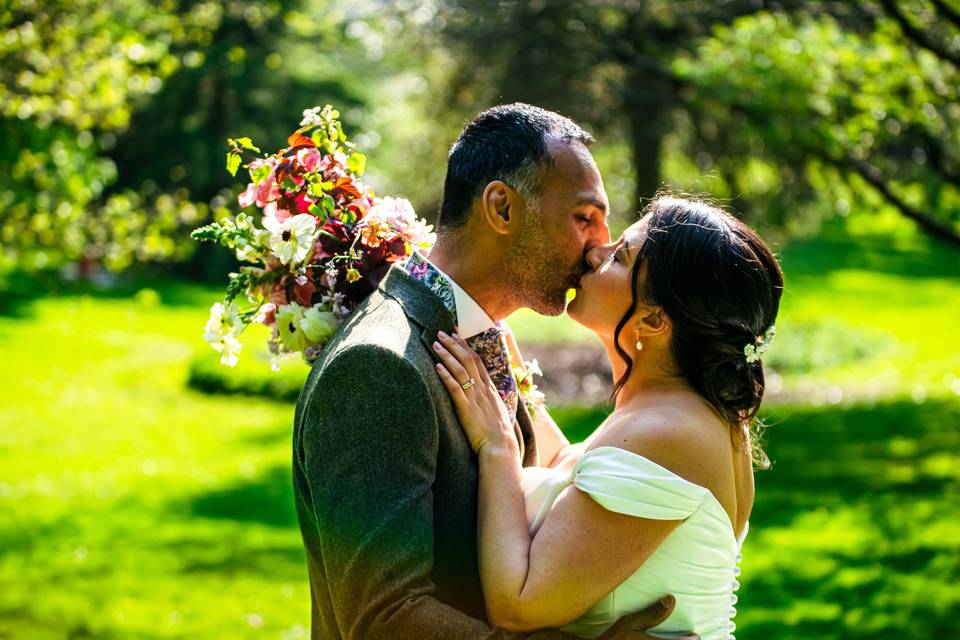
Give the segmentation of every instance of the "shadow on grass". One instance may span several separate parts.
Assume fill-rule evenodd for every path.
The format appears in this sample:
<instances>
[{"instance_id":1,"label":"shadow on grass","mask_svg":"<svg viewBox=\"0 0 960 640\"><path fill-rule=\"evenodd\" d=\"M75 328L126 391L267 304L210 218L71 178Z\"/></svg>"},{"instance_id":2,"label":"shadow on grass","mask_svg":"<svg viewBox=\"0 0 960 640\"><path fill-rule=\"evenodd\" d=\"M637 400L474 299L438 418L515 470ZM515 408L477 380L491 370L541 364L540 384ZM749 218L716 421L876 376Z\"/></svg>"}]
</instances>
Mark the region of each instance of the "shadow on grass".
<instances>
[{"instance_id":1,"label":"shadow on grass","mask_svg":"<svg viewBox=\"0 0 960 640\"><path fill-rule=\"evenodd\" d=\"M292 489L291 473L288 466L278 466L255 478L194 498L189 506L190 514L200 517L258 523L274 527L296 528L297 520Z\"/></svg>"},{"instance_id":2,"label":"shadow on grass","mask_svg":"<svg viewBox=\"0 0 960 640\"><path fill-rule=\"evenodd\" d=\"M839 269L849 269L864 270L900 276L922 278L955 278L960 268L960 250L929 238L919 237L908 246L896 246L896 239L889 236L851 236L846 233L841 219L825 224L818 237L809 240L795 241L788 244L782 253L782 265L788 276L821 276Z\"/></svg>"},{"instance_id":3,"label":"shadow on grass","mask_svg":"<svg viewBox=\"0 0 960 640\"><path fill-rule=\"evenodd\" d=\"M288 543L266 543L238 535L223 539L213 539L179 540L170 547L181 557L180 573L193 575L208 574L219 576L239 577L262 576L268 578L271 582L278 581L299 582L305 580L307 573L304 549L298 537Z\"/></svg>"},{"instance_id":4,"label":"shadow on grass","mask_svg":"<svg viewBox=\"0 0 960 640\"><path fill-rule=\"evenodd\" d=\"M768 414L767 448L774 465L771 471L758 473L756 508L770 524L787 523L798 509L811 509L830 504L883 496L900 500L942 496L947 487L957 487L960 474L960 401L947 399L926 401L920 404L907 399L868 406L811 408L779 408Z\"/></svg>"},{"instance_id":5,"label":"shadow on grass","mask_svg":"<svg viewBox=\"0 0 960 640\"><path fill-rule=\"evenodd\" d=\"M56 272L16 273L6 274L0 282L0 317L21 318L32 317L31 307L35 301L48 298L83 297L108 300L118 300L131 299L144 289L150 289L157 293L161 304L170 307L204 308L221 299L223 287L199 284L168 276L149 273L128 273L112 276L109 284L99 284L85 280L67 281Z\"/></svg>"}]
</instances>

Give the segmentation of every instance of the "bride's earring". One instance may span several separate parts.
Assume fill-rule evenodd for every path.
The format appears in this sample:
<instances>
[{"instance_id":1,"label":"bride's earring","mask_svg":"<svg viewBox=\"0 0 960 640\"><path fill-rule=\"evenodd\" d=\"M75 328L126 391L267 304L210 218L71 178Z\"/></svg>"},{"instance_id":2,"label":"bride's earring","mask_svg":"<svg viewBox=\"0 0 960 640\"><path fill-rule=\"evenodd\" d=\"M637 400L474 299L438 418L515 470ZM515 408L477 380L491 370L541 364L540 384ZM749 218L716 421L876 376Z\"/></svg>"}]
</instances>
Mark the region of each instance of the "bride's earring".
<instances>
[{"instance_id":1,"label":"bride's earring","mask_svg":"<svg viewBox=\"0 0 960 640\"><path fill-rule=\"evenodd\" d=\"M643 348L643 344L641 339L638 334L636 345L637 352L638 351L642 351Z\"/></svg>"}]
</instances>

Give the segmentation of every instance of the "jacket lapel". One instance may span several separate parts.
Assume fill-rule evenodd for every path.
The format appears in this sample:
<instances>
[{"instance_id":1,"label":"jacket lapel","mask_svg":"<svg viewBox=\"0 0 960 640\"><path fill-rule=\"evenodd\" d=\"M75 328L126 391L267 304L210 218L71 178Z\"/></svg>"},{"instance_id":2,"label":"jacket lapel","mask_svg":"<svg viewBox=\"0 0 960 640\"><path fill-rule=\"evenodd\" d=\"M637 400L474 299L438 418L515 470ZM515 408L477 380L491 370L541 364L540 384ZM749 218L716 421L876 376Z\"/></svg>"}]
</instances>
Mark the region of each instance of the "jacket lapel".
<instances>
[{"instance_id":1,"label":"jacket lapel","mask_svg":"<svg viewBox=\"0 0 960 640\"><path fill-rule=\"evenodd\" d=\"M432 345L441 330L449 334L456 331L452 316L437 296L398 265L394 265L387 273L379 285L380 290L399 304L408 318L420 327L420 340L434 358ZM537 456L535 438L532 422L522 396L519 400L514 426L520 448L524 466L531 466L537 464Z\"/></svg>"},{"instance_id":2,"label":"jacket lapel","mask_svg":"<svg viewBox=\"0 0 960 640\"><path fill-rule=\"evenodd\" d=\"M383 293L398 302L407 316L421 329L420 339L432 355L432 345L441 330L449 334L455 332L452 316L437 296L398 265L394 265L386 274L379 286Z\"/></svg>"}]
</instances>

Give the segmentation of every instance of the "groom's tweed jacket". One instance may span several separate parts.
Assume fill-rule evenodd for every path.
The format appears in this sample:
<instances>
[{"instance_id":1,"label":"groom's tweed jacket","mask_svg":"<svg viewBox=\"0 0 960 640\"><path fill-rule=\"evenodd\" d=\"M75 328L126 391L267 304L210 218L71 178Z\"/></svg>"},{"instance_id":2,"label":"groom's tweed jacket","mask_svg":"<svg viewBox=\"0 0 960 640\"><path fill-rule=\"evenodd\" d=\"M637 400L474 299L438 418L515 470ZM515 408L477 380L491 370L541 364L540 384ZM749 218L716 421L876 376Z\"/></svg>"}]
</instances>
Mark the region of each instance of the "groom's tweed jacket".
<instances>
[{"instance_id":1,"label":"groom's tweed jacket","mask_svg":"<svg viewBox=\"0 0 960 640\"><path fill-rule=\"evenodd\" d=\"M439 330L453 332L450 315L436 296L399 267L391 268L376 292L363 302L333 339L313 367L297 404L293 445L293 476L296 505L307 557L312 597L312 635L313 639L425 640L535 637L542 640L572 637L551 629L530 634L513 634L487 626L477 562L477 461L463 433L448 393L435 372L431 346ZM536 450L531 423L522 405L517 416L526 465L536 463Z\"/></svg>"}]
</instances>

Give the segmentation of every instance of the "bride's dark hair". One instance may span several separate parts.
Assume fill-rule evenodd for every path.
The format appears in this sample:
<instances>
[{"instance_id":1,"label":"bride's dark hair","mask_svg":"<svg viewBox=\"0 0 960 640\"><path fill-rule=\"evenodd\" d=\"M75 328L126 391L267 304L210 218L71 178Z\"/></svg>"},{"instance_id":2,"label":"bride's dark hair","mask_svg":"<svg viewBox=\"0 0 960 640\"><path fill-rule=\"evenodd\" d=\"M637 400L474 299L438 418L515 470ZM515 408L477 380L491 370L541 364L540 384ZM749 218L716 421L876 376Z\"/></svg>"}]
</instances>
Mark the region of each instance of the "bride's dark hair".
<instances>
[{"instance_id":1,"label":"bride's dark hair","mask_svg":"<svg viewBox=\"0 0 960 640\"><path fill-rule=\"evenodd\" d=\"M628 367L614 387L613 396L617 395L632 371L634 361L619 345L620 334L635 312L638 301L661 308L669 319L672 330L671 351L680 373L731 427L736 439L749 433L755 462L763 468L770 464L756 440L759 433L756 417L765 388L762 361L747 363L744 348L766 332L775 322L783 289L783 275L774 255L754 231L730 214L706 202L670 195L659 195L643 210L648 222L646 239L638 252L631 276L633 285L631 307L618 324L615 334L616 350ZM645 265L646 271L645 285L640 290L638 276Z\"/></svg>"}]
</instances>

